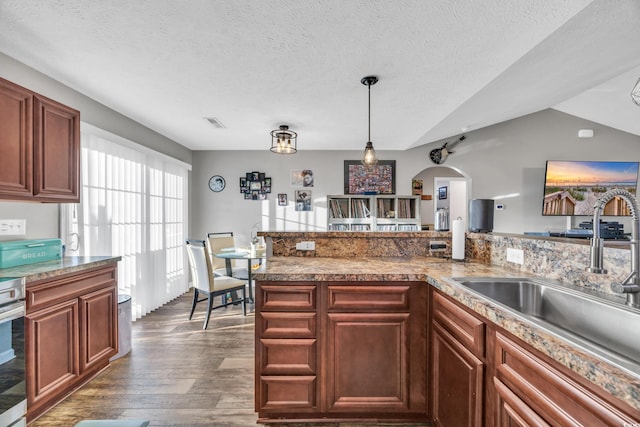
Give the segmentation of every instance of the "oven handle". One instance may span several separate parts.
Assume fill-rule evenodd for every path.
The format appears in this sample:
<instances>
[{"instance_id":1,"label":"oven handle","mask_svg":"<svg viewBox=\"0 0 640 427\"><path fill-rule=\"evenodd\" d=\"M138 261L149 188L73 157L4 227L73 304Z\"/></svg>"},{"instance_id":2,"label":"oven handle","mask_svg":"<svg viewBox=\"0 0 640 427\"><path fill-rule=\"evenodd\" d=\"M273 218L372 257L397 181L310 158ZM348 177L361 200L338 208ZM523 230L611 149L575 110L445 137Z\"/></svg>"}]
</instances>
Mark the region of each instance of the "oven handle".
<instances>
[{"instance_id":1,"label":"oven handle","mask_svg":"<svg viewBox=\"0 0 640 427\"><path fill-rule=\"evenodd\" d=\"M0 313L0 323L4 323L6 321L17 319L25 315L25 310L24 303L20 302L22 303L16 304L12 304L14 305L8 307Z\"/></svg>"}]
</instances>

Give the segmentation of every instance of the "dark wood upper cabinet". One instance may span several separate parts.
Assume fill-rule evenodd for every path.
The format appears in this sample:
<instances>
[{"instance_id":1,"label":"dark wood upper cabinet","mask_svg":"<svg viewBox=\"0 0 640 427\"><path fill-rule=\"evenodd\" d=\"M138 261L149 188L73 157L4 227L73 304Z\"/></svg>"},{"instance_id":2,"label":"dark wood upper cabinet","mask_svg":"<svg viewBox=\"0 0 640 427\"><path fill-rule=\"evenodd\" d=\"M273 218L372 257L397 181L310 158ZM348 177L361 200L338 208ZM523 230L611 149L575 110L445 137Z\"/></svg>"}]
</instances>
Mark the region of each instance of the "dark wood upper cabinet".
<instances>
[{"instance_id":1,"label":"dark wood upper cabinet","mask_svg":"<svg viewBox=\"0 0 640 427\"><path fill-rule=\"evenodd\" d=\"M31 199L33 194L33 93L24 88L13 84L5 80L0 79L0 132L0 198L7 199Z\"/></svg>"},{"instance_id":2,"label":"dark wood upper cabinet","mask_svg":"<svg viewBox=\"0 0 640 427\"><path fill-rule=\"evenodd\" d=\"M78 111L54 101L37 95L34 100L34 196L39 201L62 202L79 202L79 192L80 118Z\"/></svg>"},{"instance_id":3,"label":"dark wood upper cabinet","mask_svg":"<svg viewBox=\"0 0 640 427\"><path fill-rule=\"evenodd\" d=\"M80 113L76 110L0 78L0 119L2 123L0 130L0 199L48 202L79 202L80 170Z\"/></svg>"}]
</instances>

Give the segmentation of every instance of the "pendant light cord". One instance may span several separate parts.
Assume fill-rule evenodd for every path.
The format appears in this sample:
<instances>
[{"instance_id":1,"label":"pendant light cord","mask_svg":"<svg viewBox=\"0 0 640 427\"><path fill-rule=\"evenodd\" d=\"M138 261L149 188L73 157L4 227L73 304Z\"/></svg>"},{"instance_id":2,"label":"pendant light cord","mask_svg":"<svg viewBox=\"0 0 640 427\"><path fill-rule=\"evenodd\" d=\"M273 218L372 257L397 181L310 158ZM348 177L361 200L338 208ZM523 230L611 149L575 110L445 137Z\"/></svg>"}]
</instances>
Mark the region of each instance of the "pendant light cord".
<instances>
[{"instance_id":1,"label":"pendant light cord","mask_svg":"<svg viewBox=\"0 0 640 427\"><path fill-rule=\"evenodd\" d=\"M371 111L370 94L371 84L369 81L368 86L368 141L371 141L370 133Z\"/></svg>"}]
</instances>

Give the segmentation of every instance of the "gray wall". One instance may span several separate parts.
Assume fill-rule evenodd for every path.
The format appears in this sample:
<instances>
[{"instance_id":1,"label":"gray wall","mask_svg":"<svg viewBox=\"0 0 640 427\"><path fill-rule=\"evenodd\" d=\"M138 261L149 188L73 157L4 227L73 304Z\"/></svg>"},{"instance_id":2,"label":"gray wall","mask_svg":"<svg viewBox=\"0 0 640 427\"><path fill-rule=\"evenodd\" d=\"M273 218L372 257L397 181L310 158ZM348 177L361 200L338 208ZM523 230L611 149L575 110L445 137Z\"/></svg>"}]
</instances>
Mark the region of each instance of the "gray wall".
<instances>
[{"instance_id":1,"label":"gray wall","mask_svg":"<svg viewBox=\"0 0 640 427\"><path fill-rule=\"evenodd\" d=\"M47 76L5 55L0 52L0 77L70 106L81 111L81 120L85 122L190 164L192 152L183 146L157 133ZM0 219L27 219L27 236L0 236L0 240L16 240L24 238L41 238L58 237L58 204L50 204L10 202L0 202Z\"/></svg>"},{"instance_id":2,"label":"gray wall","mask_svg":"<svg viewBox=\"0 0 640 427\"><path fill-rule=\"evenodd\" d=\"M282 230L301 231L324 230L326 226L326 195L343 194L343 161L360 159L361 151L304 151L304 135L300 135L299 152L294 155L276 155L268 151L268 138L265 138L265 149L260 151L217 151L195 152L193 157L192 190L192 237L200 238L213 231L235 231L239 245L246 245L253 225L257 223L262 230ZM458 145L445 164L471 180L471 198L495 198L503 195L518 194L514 197L502 199L504 210L495 212L494 231L512 233L567 230L567 217L545 217L541 216L545 163L548 159L581 160L611 160L640 161L640 137L613 129L553 110L545 110L540 112L465 134L468 138ZM457 175L438 168L435 172L428 170L437 167L428 159L429 150L441 146L441 142L405 151L380 151L380 159L396 159L396 194L411 194L411 178L418 176L425 178L424 194L432 192L432 177ZM313 212L295 212L293 203L294 189L289 182L290 169L313 169L315 177L315 185L312 190ZM245 201L239 191L239 177L250 171L261 171L272 177L272 192L267 201ZM208 179L215 174L221 174L227 181L227 188L219 193L212 193L207 186ZM277 206L277 193L287 193L290 205L285 208ZM585 128L594 129L594 138L582 139L577 137L578 130ZM571 220L571 227L588 218L577 217ZM423 209L431 210L434 202L423 202ZM629 220L622 219L626 231L630 231ZM423 223L431 222L426 214Z\"/></svg>"}]
</instances>

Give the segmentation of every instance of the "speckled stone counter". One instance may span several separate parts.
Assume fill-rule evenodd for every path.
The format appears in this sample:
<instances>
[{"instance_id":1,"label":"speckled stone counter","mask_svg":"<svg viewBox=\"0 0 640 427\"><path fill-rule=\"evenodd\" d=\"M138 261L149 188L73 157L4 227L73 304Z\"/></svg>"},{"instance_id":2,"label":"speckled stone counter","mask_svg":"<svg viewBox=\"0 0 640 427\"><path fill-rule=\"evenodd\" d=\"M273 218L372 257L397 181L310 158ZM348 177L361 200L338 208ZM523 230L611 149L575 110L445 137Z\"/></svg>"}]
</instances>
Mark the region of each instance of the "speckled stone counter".
<instances>
[{"instance_id":1,"label":"speckled stone counter","mask_svg":"<svg viewBox=\"0 0 640 427\"><path fill-rule=\"evenodd\" d=\"M328 258L273 257L267 260L264 264L254 275L255 280L300 281L373 281L422 280L450 296L492 322L508 331L577 374L610 393L640 411L640 376L621 369L577 347L519 316L516 312L473 293L449 280L450 277L489 276L514 277L537 277L530 274L506 269L498 266L473 262L458 262L436 258L420 257L370 257Z\"/></svg>"},{"instance_id":2,"label":"speckled stone counter","mask_svg":"<svg viewBox=\"0 0 640 427\"><path fill-rule=\"evenodd\" d=\"M0 277L24 277L27 283L54 277L97 267L120 261L122 257L94 256L89 257L65 257L59 260L55 260L25 265L3 269L0 269Z\"/></svg>"},{"instance_id":3,"label":"speckled stone counter","mask_svg":"<svg viewBox=\"0 0 640 427\"><path fill-rule=\"evenodd\" d=\"M260 280L303 281L308 280L335 281L376 281L380 280L395 281L424 281L430 265L443 262L450 263L448 260L436 258L416 257L362 257L340 258L325 258L315 257L302 259L298 257L275 257L266 260L260 269L253 273L253 279Z\"/></svg>"}]
</instances>

